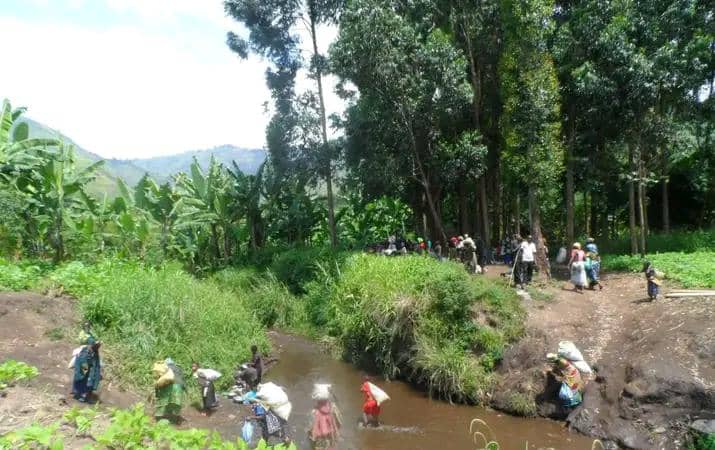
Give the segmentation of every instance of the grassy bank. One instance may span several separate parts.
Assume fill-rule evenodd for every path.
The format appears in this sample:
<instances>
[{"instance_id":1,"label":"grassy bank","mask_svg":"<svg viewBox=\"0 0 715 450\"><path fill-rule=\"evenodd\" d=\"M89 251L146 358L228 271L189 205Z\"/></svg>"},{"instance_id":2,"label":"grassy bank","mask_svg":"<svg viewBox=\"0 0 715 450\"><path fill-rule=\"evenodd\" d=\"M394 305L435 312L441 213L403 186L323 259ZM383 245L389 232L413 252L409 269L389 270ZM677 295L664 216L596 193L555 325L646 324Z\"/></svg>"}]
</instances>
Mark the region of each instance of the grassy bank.
<instances>
[{"instance_id":1,"label":"grassy bank","mask_svg":"<svg viewBox=\"0 0 715 450\"><path fill-rule=\"evenodd\" d=\"M92 321L96 333L105 344L105 355L112 373L123 382L146 388L152 384L150 367L154 361L170 357L187 369L194 360L227 374L221 381L229 383L235 364L247 360L250 355L250 346L255 343L265 351L269 348L264 326L252 309L254 298L228 291L212 280L199 280L182 270L180 266L171 264L158 268L147 267L139 263L111 259L90 265L74 262L59 266L17 265L0 265L0 286L5 290L35 290L67 293L76 297L82 318Z\"/></svg>"},{"instance_id":2,"label":"grassy bank","mask_svg":"<svg viewBox=\"0 0 715 450\"><path fill-rule=\"evenodd\" d=\"M355 254L347 260L338 275L310 283L305 303L307 316L312 326L323 330L337 341L346 359L361 366L374 369L389 377L400 377L424 386L434 394L460 401L476 402L481 400L492 384L492 371L505 346L521 335L524 313L515 294L489 280L469 276L459 264L440 263L430 258L419 257L387 258Z\"/></svg>"}]
</instances>

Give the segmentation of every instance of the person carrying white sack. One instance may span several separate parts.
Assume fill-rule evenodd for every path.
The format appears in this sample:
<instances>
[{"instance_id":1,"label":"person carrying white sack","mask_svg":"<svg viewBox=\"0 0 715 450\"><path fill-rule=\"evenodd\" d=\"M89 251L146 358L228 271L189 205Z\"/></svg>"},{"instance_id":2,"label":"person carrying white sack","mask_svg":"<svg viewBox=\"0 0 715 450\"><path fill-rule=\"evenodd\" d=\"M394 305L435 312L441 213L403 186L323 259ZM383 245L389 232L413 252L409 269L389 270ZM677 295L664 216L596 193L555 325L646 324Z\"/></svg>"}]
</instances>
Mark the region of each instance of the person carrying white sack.
<instances>
[{"instance_id":1,"label":"person carrying white sack","mask_svg":"<svg viewBox=\"0 0 715 450\"><path fill-rule=\"evenodd\" d=\"M206 416L210 413L210 411L218 407L218 401L215 392L214 381L221 377L221 373L215 370L207 368L201 368L197 362L192 362L192 369L193 377L197 379L198 383L201 388L202 400L202 408L201 415Z\"/></svg>"},{"instance_id":2,"label":"person carrying white sack","mask_svg":"<svg viewBox=\"0 0 715 450\"><path fill-rule=\"evenodd\" d=\"M572 341L560 341L558 349L558 356L565 358L569 361L578 369L581 374L586 375L586 379L592 375L592 370L588 363L584 359L582 354Z\"/></svg>"}]
</instances>

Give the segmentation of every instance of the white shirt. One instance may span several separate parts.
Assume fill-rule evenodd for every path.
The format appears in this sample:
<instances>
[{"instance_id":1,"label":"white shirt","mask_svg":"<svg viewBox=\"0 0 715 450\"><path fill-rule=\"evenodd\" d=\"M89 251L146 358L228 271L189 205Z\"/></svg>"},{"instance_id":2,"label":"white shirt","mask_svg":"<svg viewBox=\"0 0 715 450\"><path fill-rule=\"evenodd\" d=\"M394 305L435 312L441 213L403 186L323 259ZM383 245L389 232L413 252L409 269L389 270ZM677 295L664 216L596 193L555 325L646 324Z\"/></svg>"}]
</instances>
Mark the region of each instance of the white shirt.
<instances>
[{"instance_id":1,"label":"white shirt","mask_svg":"<svg viewBox=\"0 0 715 450\"><path fill-rule=\"evenodd\" d=\"M536 247L534 243L530 243L526 241L523 241L520 246L522 250L522 261L527 262L535 262L534 256L536 252Z\"/></svg>"}]
</instances>

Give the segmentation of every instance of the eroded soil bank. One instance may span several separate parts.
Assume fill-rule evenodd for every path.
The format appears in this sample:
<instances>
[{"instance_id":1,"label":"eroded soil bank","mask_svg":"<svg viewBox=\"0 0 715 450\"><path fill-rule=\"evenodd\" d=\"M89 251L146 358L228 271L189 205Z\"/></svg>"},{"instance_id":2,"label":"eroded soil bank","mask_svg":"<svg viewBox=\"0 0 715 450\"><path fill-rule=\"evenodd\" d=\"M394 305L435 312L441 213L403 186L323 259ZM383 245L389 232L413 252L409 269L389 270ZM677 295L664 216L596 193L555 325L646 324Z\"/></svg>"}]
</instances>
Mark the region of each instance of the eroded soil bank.
<instances>
[{"instance_id":1,"label":"eroded soil bank","mask_svg":"<svg viewBox=\"0 0 715 450\"><path fill-rule=\"evenodd\" d=\"M603 291L588 291L582 294L567 290L565 282L546 286L547 296L532 296L524 301L529 311L528 336L506 353L501 370L504 376L502 385L494 399L494 406L506 411L517 411L526 400L534 401L538 415L567 421L571 429L604 440L609 448L657 449L670 450L684 447L689 426L695 419L715 419L715 298L669 298L647 303L643 278L629 273L605 276ZM571 412L561 409L556 400L559 385L546 372L544 357L547 352L555 352L560 340L571 340L579 347L587 360L596 370L596 377L587 385L583 404Z\"/></svg>"}]
</instances>

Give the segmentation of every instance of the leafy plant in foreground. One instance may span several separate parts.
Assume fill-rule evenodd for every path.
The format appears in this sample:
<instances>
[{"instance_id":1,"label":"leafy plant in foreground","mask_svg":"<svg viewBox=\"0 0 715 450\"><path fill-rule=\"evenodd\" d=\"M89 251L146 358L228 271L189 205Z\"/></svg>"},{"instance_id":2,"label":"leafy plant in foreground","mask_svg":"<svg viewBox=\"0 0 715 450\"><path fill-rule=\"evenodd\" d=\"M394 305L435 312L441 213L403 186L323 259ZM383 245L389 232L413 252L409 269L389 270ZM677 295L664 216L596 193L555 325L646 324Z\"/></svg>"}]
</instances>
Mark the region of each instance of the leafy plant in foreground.
<instances>
[{"instance_id":1,"label":"leafy plant in foreground","mask_svg":"<svg viewBox=\"0 0 715 450\"><path fill-rule=\"evenodd\" d=\"M39 373L38 369L25 363L12 360L5 360L0 366L0 389L4 388L11 384L36 377Z\"/></svg>"}]
</instances>

